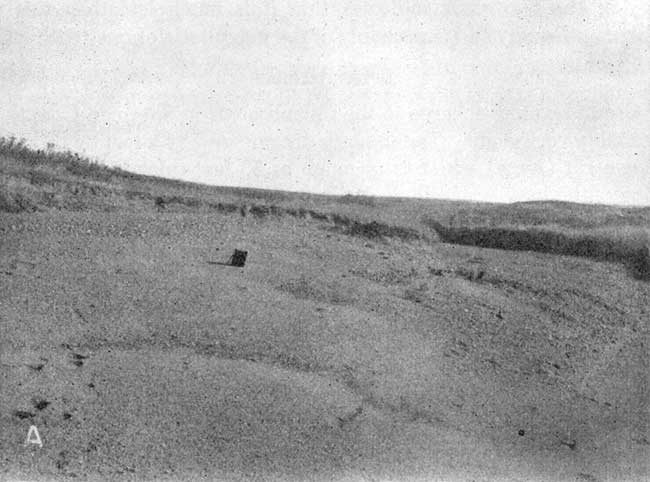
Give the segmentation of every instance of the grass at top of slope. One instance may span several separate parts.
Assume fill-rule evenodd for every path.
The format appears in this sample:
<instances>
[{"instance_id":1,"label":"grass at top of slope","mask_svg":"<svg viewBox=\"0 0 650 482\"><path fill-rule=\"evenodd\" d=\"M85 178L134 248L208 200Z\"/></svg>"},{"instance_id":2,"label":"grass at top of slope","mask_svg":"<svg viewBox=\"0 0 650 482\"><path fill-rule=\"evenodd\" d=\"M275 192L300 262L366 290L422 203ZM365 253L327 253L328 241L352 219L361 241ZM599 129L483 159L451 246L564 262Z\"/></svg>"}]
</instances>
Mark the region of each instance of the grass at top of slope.
<instances>
[{"instance_id":1,"label":"grass at top of slope","mask_svg":"<svg viewBox=\"0 0 650 482\"><path fill-rule=\"evenodd\" d=\"M423 221L435 231L443 242L497 249L532 251L590 258L595 260L620 262L626 265L637 278L646 280L650 279L650 237L648 229L637 227L611 227L587 230L573 230L557 227L543 227L528 226L518 227L500 226L496 227L488 226L473 227L469 226L445 226L431 218L427 218Z\"/></svg>"}]
</instances>

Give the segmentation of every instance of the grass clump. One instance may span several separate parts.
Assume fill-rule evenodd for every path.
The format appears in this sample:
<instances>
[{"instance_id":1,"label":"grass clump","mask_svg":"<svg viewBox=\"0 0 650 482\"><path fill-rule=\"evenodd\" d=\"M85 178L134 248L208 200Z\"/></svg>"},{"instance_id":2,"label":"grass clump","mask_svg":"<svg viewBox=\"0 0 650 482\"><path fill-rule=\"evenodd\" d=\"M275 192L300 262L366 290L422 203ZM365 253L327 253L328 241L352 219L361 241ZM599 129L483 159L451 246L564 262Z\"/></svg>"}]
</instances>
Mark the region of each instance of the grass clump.
<instances>
[{"instance_id":1,"label":"grass clump","mask_svg":"<svg viewBox=\"0 0 650 482\"><path fill-rule=\"evenodd\" d=\"M387 238L396 238L405 241L413 241L421 238L421 236L415 229L390 225L374 221L364 223L364 222L353 221L343 229L344 234L374 240L384 240Z\"/></svg>"},{"instance_id":2,"label":"grass clump","mask_svg":"<svg viewBox=\"0 0 650 482\"><path fill-rule=\"evenodd\" d=\"M483 269L471 269L464 267L459 267L454 270L454 272L456 275L465 279L469 281L479 281L484 278L485 272Z\"/></svg>"},{"instance_id":3,"label":"grass clump","mask_svg":"<svg viewBox=\"0 0 650 482\"><path fill-rule=\"evenodd\" d=\"M629 266L633 273L638 279L650 281L650 242L646 242L644 246L640 247L630 259L629 262Z\"/></svg>"},{"instance_id":4,"label":"grass clump","mask_svg":"<svg viewBox=\"0 0 650 482\"><path fill-rule=\"evenodd\" d=\"M268 207L263 205L252 205L249 210L249 213L254 217L262 219L269 215L270 211Z\"/></svg>"},{"instance_id":5,"label":"grass clump","mask_svg":"<svg viewBox=\"0 0 650 482\"><path fill-rule=\"evenodd\" d=\"M208 206L210 209L214 209L222 213L230 214L238 211L240 207L236 204L232 203L210 202L209 201Z\"/></svg>"},{"instance_id":6,"label":"grass clump","mask_svg":"<svg viewBox=\"0 0 650 482\"><path fill-rule=\"evenodd\" d=\"M335 213L331 213L330 216L331 220L334 224L338 226L348 227L354 222L349 217Z\"/></svg>"},{"instance_id":7,"label":"grass clump","mask_svg":"<svg viewBox=\"0 0 650 482\"><path fill-rule=\"evenodd\" d=\"M157 196L155 199L155 204L158 206L163 206L175 204L184 206L192 208L196 208L201 205L201 201L198 199L193 197L185 196L173 195L175 196Z\"/></svg>"},{"instance_id":8,"label":"grass clump","mask_svg":"<svg viewBox=\"0 0 650 482\"><path fill-rule=\"evenodd\" d=\"M308 213L312 219L322 221L328 221L328 215L323 213L318 212L313 210L307 210Z\"/></svg>"},{"instance_id":9,"label":"grass clump","mask_svg":"<svg viewBox=\"0 0 650 482\"><path fill-rule=\"evenodd\" d=\"M18 213L26 211L31 211L29 212L37 211L38 209L34 202L20 192L6 192L0 191L0 212L14 213Z\"/></svg>"},{"instance_id":10,"label":"grass clump","mask_svg":"<svg viewBox=\"0 0 650 482\"><path fill-rule=\"evenodd\" d=\"M248 211L251 215L257 218L261 219L265 218L270 215L281 217L285 215L286 211L282 208L278 206L274 205L262 205L254 204L250 206Z\"/></svg>"}]
</instances>

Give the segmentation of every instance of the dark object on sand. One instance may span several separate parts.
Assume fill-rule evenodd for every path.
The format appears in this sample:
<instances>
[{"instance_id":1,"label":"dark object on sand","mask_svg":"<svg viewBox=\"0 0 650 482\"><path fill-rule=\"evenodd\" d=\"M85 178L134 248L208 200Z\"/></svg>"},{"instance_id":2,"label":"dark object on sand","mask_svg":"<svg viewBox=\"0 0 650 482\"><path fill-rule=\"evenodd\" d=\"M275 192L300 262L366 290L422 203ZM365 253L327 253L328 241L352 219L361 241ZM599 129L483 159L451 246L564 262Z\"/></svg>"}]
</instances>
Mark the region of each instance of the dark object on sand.
<instances>
[{"instance_id":1,"label":"dark object on sand","mask_svg":"<svg viewBox=\"0 0 650 482\"><path fill-rule=\"evenodd\" d=\"M242 251L235 249L233 254L230 259L229 264L233 266L240 267L244 267L247 257L247 251Z\"/></svg>"},{"instance_id":2,"label":"dark object on sand","mask_svg":"<svg viewBox=\"0 0 650 482\"><path fill-rule=\"evenodd\" d=\"M51 403L46 400L37 398L36 398L32 400L32 401L35 408L40 411L41 410L45 409Z\"/></svg>"},{"instance_id":3,"label":"dark object on sand","mask_svg":"<svg viewBox=\"0 0 650 482\"><path fill-rule=\"evenodd\" d=\"M565 445L568 447L572 450L575 450L576 446L576 441L574 440L569 441L565 440L563 440L559 442L563 445Z\"/></svg>"},{"instance_id":4,"label":"dark object on sand","mask_svg":"<svg viewBox=\"0 0 650 482\"><path fill-rule=\"evenodd\" d=\"M14 416L20 419L25 419L34 417L34 413L29 412L20 410L17 410L13 412L13 414Z\"/></svg>"}]
</instances>

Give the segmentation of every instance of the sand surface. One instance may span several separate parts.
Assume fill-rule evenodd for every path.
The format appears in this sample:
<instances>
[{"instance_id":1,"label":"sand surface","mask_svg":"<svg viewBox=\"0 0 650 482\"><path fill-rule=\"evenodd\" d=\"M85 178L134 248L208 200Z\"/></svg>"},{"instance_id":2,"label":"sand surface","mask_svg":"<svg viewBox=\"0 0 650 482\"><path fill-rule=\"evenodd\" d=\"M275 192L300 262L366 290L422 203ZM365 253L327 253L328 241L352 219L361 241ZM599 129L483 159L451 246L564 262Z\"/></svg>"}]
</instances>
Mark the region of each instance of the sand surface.
<instances>
[{"instance_id":1,"label":"sand surface","mask_svg":"<svg viewBox=\"0 0 650 482\"><path fill-rule=\"evenodd\" d=\"M151 211L104 213L55 211L25 214L0 214L0 480L291 480L650 481L649 338L650 284L633 279L621 265L568 257L417 242L375 242L338 234L308 220L287 218L259 220L237 215ZM249 261L243 269L223 265L234 248L249 250ZM30 425L37 427L44 446L24 445Z\"/></svg>"}]
</instances>

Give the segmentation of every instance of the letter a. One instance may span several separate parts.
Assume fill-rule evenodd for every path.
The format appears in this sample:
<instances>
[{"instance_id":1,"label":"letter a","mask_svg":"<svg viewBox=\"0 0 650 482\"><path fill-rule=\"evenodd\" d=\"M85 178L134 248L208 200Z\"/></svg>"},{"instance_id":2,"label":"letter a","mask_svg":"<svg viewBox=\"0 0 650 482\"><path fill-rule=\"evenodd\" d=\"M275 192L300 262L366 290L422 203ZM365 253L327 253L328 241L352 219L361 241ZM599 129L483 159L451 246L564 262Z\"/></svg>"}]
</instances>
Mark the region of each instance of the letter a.
<instances>
[{"instance_id":1,"label":"letter a","mask_svg":"<svg viewBox=\"0 0 650 482\"><path fill-rule=\"evenodd\" d=\"M32 425L33 426L30 426L25 444L26 446L30 444L35 444L42 448L42 442L38 431L36 426Z\"/></svg>"}]
</instances>

